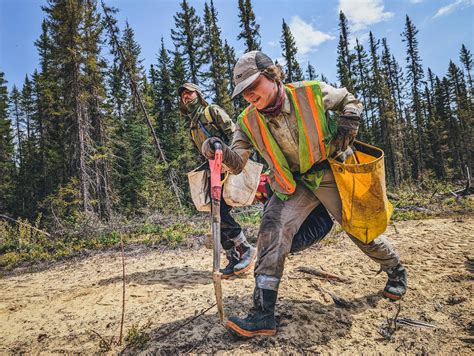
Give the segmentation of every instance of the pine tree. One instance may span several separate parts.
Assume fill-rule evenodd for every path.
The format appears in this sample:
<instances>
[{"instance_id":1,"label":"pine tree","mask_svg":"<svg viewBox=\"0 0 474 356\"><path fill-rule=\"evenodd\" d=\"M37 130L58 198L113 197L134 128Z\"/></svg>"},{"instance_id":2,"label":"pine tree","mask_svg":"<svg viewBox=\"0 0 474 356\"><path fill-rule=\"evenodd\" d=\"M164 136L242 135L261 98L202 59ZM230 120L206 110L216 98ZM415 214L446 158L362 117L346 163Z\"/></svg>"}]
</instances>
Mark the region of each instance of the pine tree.
<instances>
[{"instance_id":1,"label":"pine tree","mask_svg":"<svg viewBox=\"0 0 474 356\"><path fill-rule=\"evenodd\" d=\"M345 87L352 93L357 94L354 90L353 75L352 71L353 63L355 59L354 55L350 53L349 46L349 28L346 17L342 11L340 11L339 18L339 31L340 31L338 47L338 55L337 64L338 76L341 86Z\"/></svg>"},{"instance_id":2,"label":"pine tree","mask_svg":"<svg viewBox=\"0 0 474 356\"><path fill-rule=\"evenodd\" d=\"M60 1L52 2L42 8L47 15L43 33L38 42L38 47L44 56L42 65L49 71L45 73L45 83L59 93L54 99L54 105L61 105L53 112L58 118L57 124L60 137L58 137L62 151L58 152L59 147L54 147L54 154L60 154L64 157L61 184L68 184L78 180L81 210L89 216L96 215L106 216L109 211L107 193L108 189L106 160L107 153L102 150L106 145L106 133L104 129L102 114L103 102L100 98L105 96L103 72L105 68L105 62L100 59L102 23L97 12L95 0L88 0L83 2L71 1Z\"/></svg>"},{"instance_id":3,"label":"pine tree","mask_svg":"<svg viewBox=\"0 0 474 356\"><path fill-rule=\"evenodd\" d=\"M316 80L318 76L317 75L314 66L311 65L309 61L308 60L308 64L306 72L306 78L309 80Z\"/></svg>"},{"instance_id":4,"label":"pine tree","mask_svg":"<svg viewBox=\"0 0 474 356\"><path fill-rule=\"evenodd\" d=\"M400 149L398 146L400 144L399 133L396 122L396 111L394 102L387 84L387 75L384 71L380 58L377 52L379 43L370 31L369 35L370 51L370 65L373 74L370 80L370 85L368 91L373 98L374 107L369 109L374 110L374 119L379 118L373 122L372 121L370 130L377 145L381 146L384 150L387 158L386 165L388 180L395 185L399 185L402 175L402 159Z\"/></svg>"},{"instance_id":5,"label":"pine tree","mask_svg":"<svg viewBox=\"0 0 474 356\"><path fill-rule=\"evenodd\" d=\"M235 86L233 80L233 69L236 63L237 59L236 60L235 50L232 46L228 44L227 40L225 40L224 43L224 56L225 60L226 76L229 82L229 93L231 94L233 91Z\"/></svg>"},{"instance_id":6,"label":"pine tree","mask_svg":"<svg viewBox=\"0 0 474 356\"><path fill-rule=\"evenodd\" d=\"M0 71L0 213L10 213L14 201L15 179L16 171L14 159L14 146L12 134L11 120L8 118L9 114L8 107L8 97L7 82L4 77L4 73Z\"/></svg>"},{"instance_id":7,"label":"pine tree","mask_svg":"<svg viewBox=\"0 0 474 356\"><path fill-rule=\"evenodd\" d=\"M261 25L256 24L255 14L254 14L251 3L251 0L238 0L239 14L239 24L241 31L238 36L236 40L244 39L246 46L246 52L257 50L261 51L260 36L259 30Z\"/></svg>"},{"instance_id":8,"label":"pine tree","mask_svg":"<svg viewBox=\"0 0 474 356\"><path fill-rule=\"evenodd\" d=\"M289 27L286 23L284 19L282 19L282 35L280 43L282 47L282 54L286 61L286 73L285 80L288 82L294 82L303 80L303 74L300 66L296 58L297 50L296 44L293 36Z\"/></svg>"},{"instance_id":9,"label":"pine tree","mask_svg":"<svg viewBox=\"0 0 474 356\"><path fill-rule=\"evenodd\" d=\"M435 105L437 117L442 121L442 125L446 134L446 144L449 148L447 159L450 169L449 176L452 177L460 177L461 159L460 152L462 148L458 139L460 134L459 126L452 108L451 107L451 98L449 81L445 76L442 79L436 78L435 85Z\"/></svg>"},{"instance_id":10,"label":"pine tree","mask_svg":"<svg viewBox=\"0 0 474 356\"><path fill-rule=\"evenodd\" d=\"M21 147L22 156L18 166L16 183L15 198L15 213L20 216L33 219L37 216L38 204L42 198L42 184L43 180L42 173L42 155L40 149L40 136L41 132L37 112L37 103L35 95L35 84L26 75L19 104L24 124L24 138ZM33 78L37 78L38 74L34 73Z\"/></svg>"},{"instance_id":11,"label":"pine tree","mask_svg":"<svg viewBox=\"0 0 474 356\"><path fill-rule=\"evenodd\" d=\"M173 85L173 93L177 94L178 88L185 83L188 76L183 59L179 52L178 53L177 49L173 52L174 56L171 71L171 78ZM176 94L175 96L175 105L177 105L180 98Z\"/></svg>"},{"instance_id":12,"label":"pine tree","mask_svg":"<svg viewBox=\"0 0 474 356\"><path fill-rule=\"evenodd\" d=\"M135 74L138 70L130 66L126 49L127 45L122 43L119 39L120 31L113 16L118 10L106 6L102 2L102 7L105 17L105 23L109 37L109 42L112 48L112 54L119 58L123 66L133 99L133 105L138 106L134 114L141 118L143 123L148 127L149 142L143 141L144 146L151 141L156 149L157 157L145 155L142 161L149 169L145 169L146 175L140 187L144 188L139 191L138 202L142 202L145 210L151 207L168 210L176 208L182 209L182 194L178 187L177 176L175 167L171 167L162 144L155 131L156 123L156 115L150 115L154 102L153 87L147 82L145 74L139 76L144 80L137 81ZM157 204L157 196L160 196L164 199L170 199L170 204ZM171 191L174 193L174 197L170 196ZM164 180L165 175L168 179Z\"/></svg>"},{"instance_id":13,"label":"pine tree","mask_svg":"<svg viewBox=\"0 0 474 356\"><path fill-rule=\"evenodd\" d=\"M370 128L371 124L374 120L372 111L368 109L373 106L371 102L373 97L369 95L370 91L369 61L368 56L362 44L360 44L358 39L356 39L354 67L355 71L354 76L358 85L356 90L361 101L364 107L364 111L362 114L362 124L360 130L360 140L371 142L372 140L370 132Z\"/></svg>"},{"instance_id":14,"label":"pine tree","mask_svg":"<svg viewBox=\"0 0 474 356\"><path fill-rule=\"evenodd\" d=\"M414 147L416 152L415 171L416 177L419 177L424 168L423 153L423 149L425 141L424 136L424 119L422 109L422 102L421 98L422 90L422 83L424 75L418 48L418 41L416 37L418 31L408 16L406 15L405 30L402 34L403 40L407 45L407 54L406 58L407 64L407 79L410 83L411 101L411 110L415 119L414 126L416 133L416 139Z\"/></svg>"},{"instance_id":15,"label":"pine tree","mask_svg":"<svg viewBox=\"0 0 474 356\"><path fill-rule=\"evenodd\" d=\"M460 60L464 67L466 79L467 84L468 84L471 101L473 100L474 94L474 90L473 86L471 73L473 66L473 61L471 52L468 50L464 44L463 43L461 48L460 55Z\"/></svg>"},{"instance_id":16,"label":"pine tree","mask_svg":"<svg viewBox=\"0 0 474 356\"><path fill-rule=\"evenodd\" d=\"M382 47L381 64L385 79L384 84L386 84L393 104L396 115L396 119L393 123L396 138L394 142L397 150L401 156L399 159L400 169L400 180L404 180L409 179L410 163L405 157L408 157L408 150L407 145L403 144L403 133L407 132L406 124L403 115L404 112L403 107L401 83L403 80L403 74L396 60L390 51L386 38L382 38Z\"/></svg>"},{"instance_id":17,"label":"pine tree","mask_svg":"<svg viewBox=\"0 0 474 356\"><path fill-rule=\"evenodd\" d=\"M159 52L156 76L156 84L155 99L157 115L157 130L158 134L162 140L164 149L168 153L168 157L171 159L177 155L171 152L175 147L174 134L177 130L177 126L175 108L174 106L176 93L173 89L173 85L171 75L171 60L165 47L163 38L161 38L161 47Z\"/></svg>"},{"instance_id":18,"label":"pine tree","mask_svg":"<svg viewBox=\"0 0 474 356\"><path fill-rule=\"evenodd\" d=\"M195 8L189 5L187 0L183 0L180 5L182 10L174 15L175 25L175 29L171 29L171 37L176 47L180 49L180 54L185 61L187 66L186 70L190 75L190 81L198 85L200 84L200 76L202 67L205 62L204 58L204 54L202 50L204 43L204 29L200 19L196 12Z\"/></svg>"},{"instance_id":19,"label":"pine tree","mask_svg":"<svg viewBox=\"0 0 474 356\"><path fill-rule=\"evenodd\" d=\"M206 60L210 65L208 70L205 74L207 88L213 95L213 101L220 106L231 116L233 116L234 110L230 98L229 91L229 82L227 78L227 71L225 54L221 36L221 31L218 25L217 15L217 11L213 4L213 0L211 0L209 6L206 1L204 12L205 32L205 42L204 51L207 53Z\"/></svg>"},{"instance_id":20,"label":"pine tree","mask_svg":"<svg viewBox=\"0 0 474 356\"><path fill-rule=\"evenodd\" d=\"M23 130L21 127L23 124L23 120L20 106L21 94L17 87L14 84L11 94L10 98L11 112L14 119L15 125L15 129L16 145L18 149L18 161L20 165L23 157L22 149L23 147Z\"/></svg>"},{"instance_id":21,"label":"pine tree","mask_svg":"<svg viewBox=\"0 0 474 356\"><path fill-rule=\"evenodd\" d=\"M427 119L427 134L428 134L431 151L430 159L427 161L429 166L434 172L437 178L442 179L446 179L447 177L444 148L442 144L440 132L440 126L441 126L437 117L436 108L434 104L434 79L431 70L428 68L428 74L431 84L431 91L426 84L425 88L426 112L425 116ZM426 150L425 154L428 154L428 150Z\"/></svg>"},{"instance_id":22,"label":"pine tree","mask_svg":"<svg viewBox=\"0 0 474 356\"><path fill-rule=\"evenodd\" d=\"M451 134L456 136L455 139L457 143L458 154L461 166L457 168L467 177L465 167L467 166L471 172L472 160L472 155L474 151L474 146L472 142L472 118L466 84L464 80L464 76L460 68L455 65L454 62L450 61L448 71L447 79L450 101L453 105L453 111L456 130Z\"/></svg>"}]
</instances>

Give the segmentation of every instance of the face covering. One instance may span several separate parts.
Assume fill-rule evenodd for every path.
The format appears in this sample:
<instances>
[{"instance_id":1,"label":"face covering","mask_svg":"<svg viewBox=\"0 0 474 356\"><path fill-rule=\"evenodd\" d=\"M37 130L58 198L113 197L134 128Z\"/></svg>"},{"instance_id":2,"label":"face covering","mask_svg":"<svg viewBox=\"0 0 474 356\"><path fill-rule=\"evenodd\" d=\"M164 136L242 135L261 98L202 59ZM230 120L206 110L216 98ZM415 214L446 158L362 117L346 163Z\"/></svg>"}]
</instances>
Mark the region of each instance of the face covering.
<instances>
[{"instance_id":1,"label":"face covering","mask_svg":"<svg viewBox=\"0 0 474 356\"><path fill-rule=\"evenodd\" d=\"M186 111L187 115L191 118L192 122L195 122L199 116L200 115L201 115L204 109L203 105L201 104L200 99L201 98L197 97L196 98L186 104L182 104Z\"/></svg>"}]
</instances>

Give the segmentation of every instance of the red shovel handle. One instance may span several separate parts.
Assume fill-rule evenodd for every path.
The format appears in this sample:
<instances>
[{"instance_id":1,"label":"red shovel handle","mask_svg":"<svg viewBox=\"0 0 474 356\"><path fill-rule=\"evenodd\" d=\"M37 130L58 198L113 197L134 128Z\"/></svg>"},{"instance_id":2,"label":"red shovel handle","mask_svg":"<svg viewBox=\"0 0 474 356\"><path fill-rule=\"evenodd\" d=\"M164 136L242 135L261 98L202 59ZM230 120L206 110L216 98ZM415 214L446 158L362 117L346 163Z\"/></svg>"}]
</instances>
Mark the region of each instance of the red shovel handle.
<instances>
[{"instance_id":1,"label":"red shovel handle","mask_svg":"<svg viewBox=\"0 0 474 356\"><path fill-rule=\"evenodd\" d=\"M222 159L223 155L221 143L215 143L214 146L215 150L214 159L209 160L209 163L211 175L211 198L215 200L219 200L220 202L221 196L221 177Z\"/></svg>"}]
</instances>

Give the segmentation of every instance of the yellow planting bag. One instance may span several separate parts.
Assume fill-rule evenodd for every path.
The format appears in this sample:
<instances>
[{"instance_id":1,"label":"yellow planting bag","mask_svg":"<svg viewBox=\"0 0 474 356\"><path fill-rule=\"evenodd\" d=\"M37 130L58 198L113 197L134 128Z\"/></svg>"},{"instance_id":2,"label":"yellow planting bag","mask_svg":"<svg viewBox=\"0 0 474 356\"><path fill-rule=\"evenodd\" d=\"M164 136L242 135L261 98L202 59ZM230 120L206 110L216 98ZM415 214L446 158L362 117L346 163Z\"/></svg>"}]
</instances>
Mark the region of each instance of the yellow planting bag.
<instances>
[{"instance_id":1,"label":"yellow planting bag","mask_svg":"<svg viewBox=\"0 0 474 356\"><path fill-rule=\"evenodd\" d=\"M344 163L339 162L333 159L328 159L339 191L339 193L342 203L342 226L344 230L354 236L359 240L367 244L376 238L386 230L388 224L393 211L393 207L387 198L386 189L384 163L384 152L379 148L363 143L359 141L355 141L354 145L356 150Z\"/></svg>"}]
</instances>

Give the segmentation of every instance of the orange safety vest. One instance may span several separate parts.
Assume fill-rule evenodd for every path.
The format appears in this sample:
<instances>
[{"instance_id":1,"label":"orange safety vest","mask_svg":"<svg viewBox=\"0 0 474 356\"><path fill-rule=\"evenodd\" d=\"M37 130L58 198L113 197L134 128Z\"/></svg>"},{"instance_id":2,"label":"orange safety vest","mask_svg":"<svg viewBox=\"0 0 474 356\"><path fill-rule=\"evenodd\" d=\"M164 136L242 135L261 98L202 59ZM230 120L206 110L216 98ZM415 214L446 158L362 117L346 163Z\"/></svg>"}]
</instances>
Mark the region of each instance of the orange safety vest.
<instances>
[{"instance_id":1,"label":"orange safety vest","mask_svg":"<svg viewBox=\"0 0 474 356\"><path fill-rule=\"evenodd\" d=\"M319 81L303 81L289 84L284 86L287 95L293 105L298 124L299 140L298 155L299 153L300 174L307 172L314 164L326 159L329 152L329 146L335 130L335 122L330 122L326 118ZM264 116L254 107L250 104L241 114L238 119L239 125L268 164L270 169L270 183L274 192L281 200L285 200L296 190L296 181L278 144L273 137L268 127ZM309 189L317 189L322 178L322 171L317 173L307 174L300 178Z\"/></svg>"}]
</instances>

